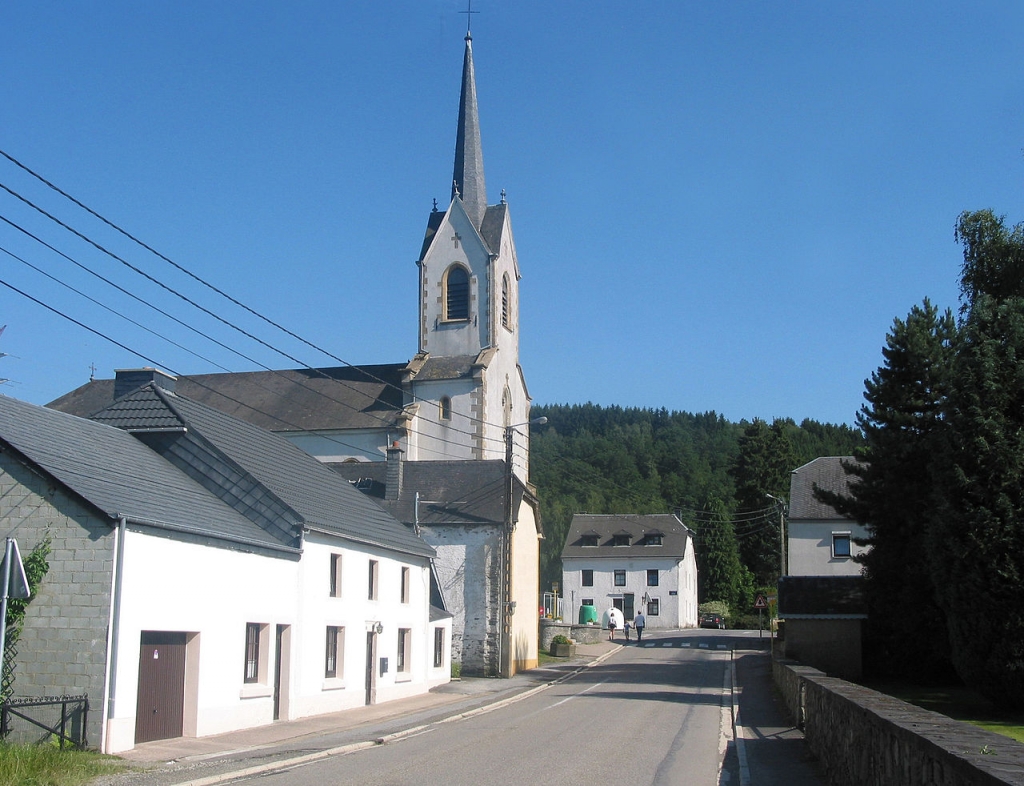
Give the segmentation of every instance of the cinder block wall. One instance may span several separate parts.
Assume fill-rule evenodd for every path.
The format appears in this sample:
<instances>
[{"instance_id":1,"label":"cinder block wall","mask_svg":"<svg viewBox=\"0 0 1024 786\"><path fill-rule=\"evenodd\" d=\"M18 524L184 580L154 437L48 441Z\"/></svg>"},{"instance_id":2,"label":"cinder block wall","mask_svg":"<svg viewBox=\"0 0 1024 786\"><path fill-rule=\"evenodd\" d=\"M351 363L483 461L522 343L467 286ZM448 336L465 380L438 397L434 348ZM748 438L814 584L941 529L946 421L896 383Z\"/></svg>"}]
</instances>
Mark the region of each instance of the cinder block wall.
<instances>
[{"instance_id":1,"label":"cinder block wall","mask_svg":"<svg viewBox=\"0 0 1024 786\"><path fill-rule=\"evenodd\" d=\"M114 527L109 522L29 469L11 455L0 451L0 520L17 540L23 559L44 539L50 538L49 570L36 596L29 603L17 648L14 684L14 697L77 695L88 694L90 705L86 739L92 748L99 745L113 560Z\"/></svg>"}]
</instances>

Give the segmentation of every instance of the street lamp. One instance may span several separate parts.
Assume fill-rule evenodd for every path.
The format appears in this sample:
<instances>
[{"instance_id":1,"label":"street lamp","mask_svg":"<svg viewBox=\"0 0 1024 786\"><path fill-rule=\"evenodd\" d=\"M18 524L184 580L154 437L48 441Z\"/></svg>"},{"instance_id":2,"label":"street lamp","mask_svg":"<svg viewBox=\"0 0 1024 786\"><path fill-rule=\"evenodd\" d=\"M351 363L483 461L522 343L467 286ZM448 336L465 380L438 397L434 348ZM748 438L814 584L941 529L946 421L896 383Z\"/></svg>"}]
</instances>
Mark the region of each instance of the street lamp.
<instances>
[{"instance_id":1,"label":"street lamp","mask_svg":"<svg viewBox=\"0 0 1024 786\"><path fill-rule=\"evenodd\" d=\"M771 494L767 493L764 495L778 504L779 508L780 548L780 577L784 575L788 575L788 569L786 557L785 531L784 522L785 508L786 506L783 500Z\"/></svg>"}]
</instances>

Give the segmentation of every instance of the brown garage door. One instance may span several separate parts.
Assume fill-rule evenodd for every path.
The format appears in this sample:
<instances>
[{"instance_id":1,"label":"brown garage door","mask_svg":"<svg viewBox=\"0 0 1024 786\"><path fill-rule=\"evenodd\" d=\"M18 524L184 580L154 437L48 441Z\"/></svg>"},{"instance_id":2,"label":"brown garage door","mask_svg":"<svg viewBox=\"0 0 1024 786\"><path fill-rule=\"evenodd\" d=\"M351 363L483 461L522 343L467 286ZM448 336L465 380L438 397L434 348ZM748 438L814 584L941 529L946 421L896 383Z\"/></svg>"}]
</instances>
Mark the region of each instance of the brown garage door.
<instances>
[{"instance_id":1,"label":"brown garage door","mask_svg":"<svg viewBox=\"0 0 1024 786\"><path fill-rule=\"evenodd\" d=\"M142 631L141 642L135 740L136 744L156 740L182 736L186 645L186 632L162 632Z\"/></svg>"}]
</instances>

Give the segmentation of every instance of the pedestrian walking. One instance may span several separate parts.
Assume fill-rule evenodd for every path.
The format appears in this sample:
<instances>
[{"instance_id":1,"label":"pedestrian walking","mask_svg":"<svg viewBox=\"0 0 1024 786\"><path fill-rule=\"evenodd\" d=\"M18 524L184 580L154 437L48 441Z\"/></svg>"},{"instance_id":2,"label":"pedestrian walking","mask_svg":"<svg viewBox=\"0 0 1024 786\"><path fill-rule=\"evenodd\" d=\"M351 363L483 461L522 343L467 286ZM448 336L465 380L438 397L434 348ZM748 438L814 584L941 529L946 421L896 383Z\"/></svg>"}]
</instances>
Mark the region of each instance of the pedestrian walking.
<instances>
[{"instance_id":1,"label":"pedestrian walking","mask_svg":"<svg viewBox=\"0 0 1024 786\"><path fill-rule=\"evenodd\" d=\"M624 622L624 631L626 640L630 642L630 630L631 626L629 621Z\"/></svg>"},{"instance_id":2,"label":"pedestrian walking","mask_svg":"<svg viewBox=\"0 0 1024 786\"><path fill-rule=\"evenodd\" d=\"M638 642L642 640L642 636L646 621L642 611L635 616L633 624L636 631Z\"/></svg>"},{"instance_id":3,"label":"pedestrian walking","mask_svg":"<svg viewBox=\"0 0 1024 786\"><path fill-rule=\"evenodd\" d=\"M609 613L609 640L614 641L614 635L616 628L616 617L614 613Z\"/></svg>"}]
</instances>

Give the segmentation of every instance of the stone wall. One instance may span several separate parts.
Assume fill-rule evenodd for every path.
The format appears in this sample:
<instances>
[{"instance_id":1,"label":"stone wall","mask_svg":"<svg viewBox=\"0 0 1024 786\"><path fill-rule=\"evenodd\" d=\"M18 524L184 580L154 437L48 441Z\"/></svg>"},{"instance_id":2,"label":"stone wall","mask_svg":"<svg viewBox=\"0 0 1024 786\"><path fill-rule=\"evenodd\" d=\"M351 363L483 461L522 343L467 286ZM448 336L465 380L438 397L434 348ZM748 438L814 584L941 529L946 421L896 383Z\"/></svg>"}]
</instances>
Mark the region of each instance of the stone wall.
<instances>
[{"instance_id":1,"label":"stone wall","mask_svg":"<svg viewBox=\"0 0 1024 786\"><path fill-rule=\"evenodd\" d=\"M607 631L603 632L599 625L584 625L572 624L545 619L540 619L539 648L545 652L549 651L552 638L557 634L561 634L578 643L588 644L595 643L607 638Z\"/></svg>"},{"instance_id":2,"label":"stone wall","mask_svg":"<svg viewBox=\"0 0 1024 786\"><path fill-rule=\"evenodd\" d=\"M774 659L773 666L774 679L795 722L803 729L808 747L818 758L831 786L881 786L891 784L906 786L954 786L1012 784L1024 786L1024 745L1005 737L918 707L788 660Z\"/></svg>"}]
</instances>

